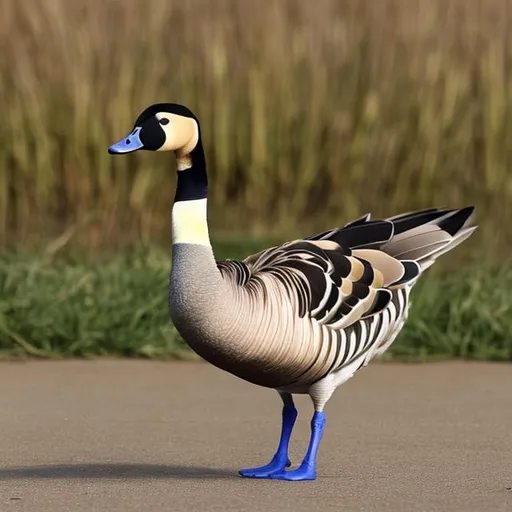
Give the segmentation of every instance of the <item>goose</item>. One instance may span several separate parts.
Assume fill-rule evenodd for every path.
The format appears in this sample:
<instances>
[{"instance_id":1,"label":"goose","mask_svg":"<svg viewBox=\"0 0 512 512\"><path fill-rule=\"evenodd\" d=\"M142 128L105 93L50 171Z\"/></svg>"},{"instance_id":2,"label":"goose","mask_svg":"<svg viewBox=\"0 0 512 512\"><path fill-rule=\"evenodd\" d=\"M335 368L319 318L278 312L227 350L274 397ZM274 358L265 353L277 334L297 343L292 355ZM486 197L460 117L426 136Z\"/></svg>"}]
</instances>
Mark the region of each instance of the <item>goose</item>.
<instances>
[{"instance_id":1,"label":"goose","mask_svg":"<svg viewBox=\"0 0 512 512\"><path fill-rule=\"evenodd\" d=\"M207 167L198 118L184 104L158 103L147 107L137 118L129 135L109 147L109 154L120 155L142 150L175 152L177 181L171 215L172 235L172 260L168 301L170 318L186 343L202 358L216 367L252 384L276 390L282 401L281 433L277 448L268 464L238 471L241 477L297 481L317 479L317 455L325 425L324 407L336 389L372 360L386 351L404 326L410 307L409 293L420 276L441 255L453 249L471 235L476 228L471 222L474 207L424 209L374 221L369 213L340 227L270 248L241 260L216 261L211 244L207 219ZM300 465L292 470L288 454L289 442L298 415L293 394L310 395L314 408L307 451Z\"/></svg>"}]
</instances>

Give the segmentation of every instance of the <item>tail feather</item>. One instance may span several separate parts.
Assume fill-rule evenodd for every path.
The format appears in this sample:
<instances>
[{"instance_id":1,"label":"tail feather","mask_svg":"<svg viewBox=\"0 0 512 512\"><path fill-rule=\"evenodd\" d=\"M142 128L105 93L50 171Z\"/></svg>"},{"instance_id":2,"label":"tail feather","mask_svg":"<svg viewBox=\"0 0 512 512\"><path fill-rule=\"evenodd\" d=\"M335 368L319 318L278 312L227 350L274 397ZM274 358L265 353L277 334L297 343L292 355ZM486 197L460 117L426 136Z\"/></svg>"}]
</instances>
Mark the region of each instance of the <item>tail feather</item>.
<instances>
[{"instance_id":1,"label":"tail feather","mask_svg":"<svg viewBox=\"0 0 512 512\"><path fill-rule=\"evenodd\" d=\"M391 217L389 217L385 220L397 221L402 219L414 217L418 216L422 214L428 213L436 211L446 211L446 207L440 207L436 208L429 208L421 210L417 210L404 213L401 213Z\"/></svg>"},{"instance_id":2,"label":"tail feather","mask_svg":"<svg viewBox=\"0 0 512 512\"><path fill-rule=\"evenodd\" d=\"M454 236L464 227L465 227L471 216L474 210L474 207L466 207L461 209L453 211L453 213L449 213L442 217L438 219L434 222L436 224L443 230L447 232L452 236Z\"/></svg>"},{"instance_id":3,"label":"tail feather","mask_svg":"<svg viewBox=\"0 0 512 512\"><path fill-rule=\"evenodd\" d=\"M466 228L462 230L446 245L439 250L434 253L430 255L430 258L436 259L447 252L452 250L464 241L476 230L477 226L472 226Z\"/></svg>"},{"instance_id":4,"label":"tail feather","mask_svg":"<svg viewBox=\"0 0 512 512\"><path fill-rule=\"evenodd\" d=\"M399 260L405 259L420 262L429 258L440 250L444 249L450 241L450 239L439 239L434 242L425 244L417 247L413 247L403 252L394 254L392 255ZM443 236L443 233L441 232L440 236Z\"/></svg>"},{"instance_id":5,"label":"tail feather","mask_svg":"<svg viewBox=\"0 0 512 512\"><path fill-rule=\"evenodd\" d=\"M393 256L400 259L411 259L415 261L416 257L408 253L414 252L438 243L443 243L451 240L451 236L435 226L435 229L427 231L420 229L424 226L413 230L404 233L405 235L409 234L409 236L404 236L397 240L393 239L387 244L382 247L387 252L388 249L392 248Z\"/></svg>"},{"instance_id":6,"label":"tail feather","mask_svg":"<svg viewBox=\"0 0 512 512\"><path fill-rule=\"evenodd\" d=\"M392 221L395 228L395 235L408 231L414 228L437 220L450 213L450 210L442 209L432 209L409 214ZM451 210L452 213L455 210Z\"/></svg>"},{"instance_id":7,"label":"tail feather","mask_svg":"<svg viewBox=\"0 0 512 512\"><path fill-rule=\"evenodd\" d=\"M432 208L400 214L395 216L380 220L371 220L370 214L366 214L340 228L335 228L306 238L310 241L332 241L347 249L348 254L351 250L372 249L377 249L403 262L408 261L418 265L420 273L433 264L438 257L454 248L470 236L477 227L471 224L471 218L474 208L471 206L458 209ZM415 269L414 265L409 265L411 281L406 279L406 283L415 281L414 273Z\"/></svg>"},{"instance_id":8,"label":"tail feather","mask_svg":"<svg viewBox=\"0 0 512 512\"><path fill-rule=\"evenodd\" d=\"M387 242L381 246L381 250L400 260L411 260L417 262L420 266L422 271L431 266L438 257L453 249L469 237L477 227L470 224L471 216L475 207L468 207L454 210L438 210L410 214L392 221L395 226L394 236Z\"/></svg>"}]
</instances>

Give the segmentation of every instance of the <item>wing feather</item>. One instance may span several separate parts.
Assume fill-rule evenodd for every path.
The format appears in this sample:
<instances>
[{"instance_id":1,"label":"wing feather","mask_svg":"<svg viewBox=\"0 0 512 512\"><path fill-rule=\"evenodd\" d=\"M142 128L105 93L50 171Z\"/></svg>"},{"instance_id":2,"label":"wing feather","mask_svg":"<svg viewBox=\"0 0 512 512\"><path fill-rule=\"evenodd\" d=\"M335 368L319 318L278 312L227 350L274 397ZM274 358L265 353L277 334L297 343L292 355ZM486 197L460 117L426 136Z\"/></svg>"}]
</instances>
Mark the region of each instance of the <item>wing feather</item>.
<instances>
[{"instance_id":1,"label":"wing feather","mask_svg":"<svg viewBox=\"0 0 512 512\"><path fill-rule=\"evenodd\" d=\"M355 231L348 237L335 235L326 240L296 240L265 250L242 261L226 260L217 264L223 276L238 286L245 286L254 279L265 277L262 282L264 288L269 279L282 287L294 306L294 312L301 318L307 317L325 326L336 330L345 328L359 321L382 311L390 302L390 293L386 289L390 284L401 285L403 280L407 278L404 265L394 258L375 249L348 249L344 242L350 238L356 245L364 239L368 241L369 231L363 236ZM357 230L372 224L373 241L370 245L375 246L375 240L386 240L392 233L392 223L379 221L371 222L365 217L360 224L351 225L345 230ZM412 266L407 275L411 275L415 272Z\"/></svg>"},{"instance_id":2,"label":"wing feather","mask_svg":"<svg viewBox=\"0 0 512 512\"><path fill-rule=\"evenodd\" d=\"M227 260L217 263L221 274L236 286L250 289L252 297L260 296L264 305L289 299L294 315L300 318L309 318L313 326L329 328L334 331L339 331L380 313L388 307L393 296L392 291L416 280L422 268L413 259L417 250L416 244L409 244L411 236L420 235L422 244L421 251L431 253L425 246L432 244L432 251L441 250L438 244L440 229L434 222L446 222L447 214L441 210L433 209L390 219L372 221L368 214L339 228L320 233L306 239L293 240L264 250L241 261ZM428 219L433 224L398 233L404 225L409 225ZM383 250L391 243L397 252L392 256Z\"/></svg>"},{"instance_id":3,"label":"wing feather","mask_svg":"<svg viewBox=\"0 0 512 512\"><path fill-rule=\"evenodd\" d=\"M234 286L247 289L252 301L274 309L265 311L265 317L274 312L279 315L283 307L288 312L281 321L280 332L295 333L296 328L304 328L303 344L312 337L319 342L319 350L301 347L309 353L302 376L318 365L326 365L330 371L352 361L366 351L370 351L360 365L365 365L373 355L373 345L389 338L388 331L402 325L395 318L396 301L419 276L440 255L456 246L472 234L475 228L467 223L473 208L450 210L442 208L432 208L402 214L382 220L371 220L369 213L341 227L322 232L305 239L294 240L264 250L241 261L227 260L216 263L222 276ZM303 321L300 325L292 324L294 317Z\"/></svg>"}]
</instances>

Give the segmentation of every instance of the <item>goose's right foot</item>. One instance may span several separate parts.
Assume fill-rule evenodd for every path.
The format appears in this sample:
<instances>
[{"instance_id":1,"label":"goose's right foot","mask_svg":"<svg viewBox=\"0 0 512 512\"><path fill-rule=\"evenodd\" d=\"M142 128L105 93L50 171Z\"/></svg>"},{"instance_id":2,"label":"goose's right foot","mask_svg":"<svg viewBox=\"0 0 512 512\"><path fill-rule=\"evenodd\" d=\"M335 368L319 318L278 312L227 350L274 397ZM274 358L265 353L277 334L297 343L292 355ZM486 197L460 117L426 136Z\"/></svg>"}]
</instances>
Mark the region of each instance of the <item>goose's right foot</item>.
<instances>
[{"instance_id":1,"label":"goose's right foot","mask_svg":"<svg viewBox=\"0 0 512 512\"><path fill-rule=\"evenodd\" d=\"M238 475L248 478L270 478L273 473L281 473L292 464L288 457L288 448L291 435L297 416L297 411L290 396L282 396L284 403L282 411L282 424L281 435L277 451L271 461L267 465L255 468L241 469Z\"/></svg>"},{"instance_id":2,"label":"goose's right foot","mask_svg":"<svg viewBox=\"0 0 512 512\"><path fill-rule=\"evenodd\" d=\"M323 411L316 411L311 422L311 435L308 450L304 459L300 467L294 470L287 472L286 471L273 473L270 478L278 480L301 481L316 479L316 461L317 453L323 433L325 422L325 415Z\"/></svg>"},{"instance_id":3,"label":"goose's right foot","mask_svg":"<svg viewBox=\"0 0 512 512\"><path fill-rule=\"evenodd\" d=\"M266 465L260 467L243 469L239 470L239 475L243 477L250 478L270 478L272 474L277 473L283 472L286 468L291 466L291 462L286 456L286 459L283 459L276 454L271 461L271 462Z\"/></svg>"}]
</instances>

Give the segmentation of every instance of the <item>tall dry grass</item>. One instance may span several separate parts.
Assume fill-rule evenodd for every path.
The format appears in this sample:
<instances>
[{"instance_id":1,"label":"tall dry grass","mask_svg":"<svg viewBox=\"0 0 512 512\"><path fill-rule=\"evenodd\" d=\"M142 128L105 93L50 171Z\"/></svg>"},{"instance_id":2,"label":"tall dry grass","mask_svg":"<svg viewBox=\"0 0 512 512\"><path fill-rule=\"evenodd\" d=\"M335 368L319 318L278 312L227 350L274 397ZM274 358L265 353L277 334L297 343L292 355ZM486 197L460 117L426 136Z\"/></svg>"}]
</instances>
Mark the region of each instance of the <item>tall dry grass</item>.
<instances>
[{"instance_id":1,"label":"tall dry grass","mask_svg":"<svg viewBox=\"0 0 512 512\"><path fill-rule=\"evenodd\" d=\"M503 244L512 233L511 115L512 100L512 3L508 0L209 0L40 0L2 0L0 7L0 96L3 102L0 129L0 240L29 243L69 228L78 230L78 239L93 246L167 236L169 204L173 196L174 164L171 157L148 153L122 158L108 156L107 146L128 132L137 113L152 102L173 101L188 104L201 118L211 176L211 222L216 233L275 233L286 236L334 226L370 210L381 216L427 206L477 204L481 226L479 243Z\"/></svg>"}]
</instances>

